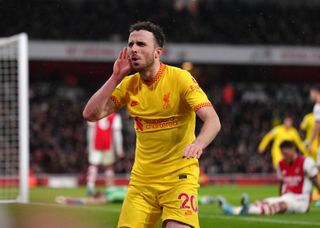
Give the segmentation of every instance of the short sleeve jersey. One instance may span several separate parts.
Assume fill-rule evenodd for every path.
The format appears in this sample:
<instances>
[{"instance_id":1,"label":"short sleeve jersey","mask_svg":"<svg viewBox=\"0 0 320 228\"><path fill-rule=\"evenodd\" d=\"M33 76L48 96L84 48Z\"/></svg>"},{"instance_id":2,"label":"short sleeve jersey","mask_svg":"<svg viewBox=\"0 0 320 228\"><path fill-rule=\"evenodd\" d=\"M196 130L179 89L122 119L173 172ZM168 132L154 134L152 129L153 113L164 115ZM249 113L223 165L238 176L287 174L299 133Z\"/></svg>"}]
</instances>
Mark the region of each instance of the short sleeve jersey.
<instances>
[{"instance_id":1,"label":"short sleeve jersey","mask_svg":"<svg viewBox=\"0 0 320 228\"><path fill-rule=\"evenodd\" d=\"M112 94L111 98L118 109L125 105L135 122L135 128L137 137L136 142L136 150L135 161L132 172L131 181L139 181L160 180L164 177L177 171L193 164L199 165L197 159L183 159L183 152L188 144L191 144L195 138L195 112L204 107L211 106L211 103L194 78L186 71L172 66L161 64L160 68L153 81L147 83L141 79L139 73L125 77Z\"/></svg>"}]
</instances>

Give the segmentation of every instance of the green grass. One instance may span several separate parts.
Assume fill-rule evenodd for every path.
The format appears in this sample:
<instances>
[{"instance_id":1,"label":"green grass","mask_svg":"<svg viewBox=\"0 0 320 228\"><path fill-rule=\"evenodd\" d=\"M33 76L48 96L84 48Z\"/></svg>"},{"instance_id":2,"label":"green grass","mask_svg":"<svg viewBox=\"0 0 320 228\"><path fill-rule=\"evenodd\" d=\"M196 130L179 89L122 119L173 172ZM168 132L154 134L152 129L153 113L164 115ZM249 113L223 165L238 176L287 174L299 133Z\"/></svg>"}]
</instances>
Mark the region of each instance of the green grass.
<instances>
[{"instance_id":1,"label":"green grass","mask_svg":"<svg viewBox=\"0 0 320 228\"><path fill-rule=\"evenodd\" d=\"M9 211L11 211L14 218L22 223L26 218L30 218L30 215L38 215L46 212L53 216L56 220L62 220L66 217L72 217L76 221L86 221L81 223L82 227L103 227L111 228L116 226L121 205L117 204L102 205L96 206L60 206L54 204L54 198L58 195L62 195L76 197L82 197L85 193L85 188L69 189L60 189L36 188L31 190L31 204L25 205L21 205L17 204L9 206ZM202 228L219 227L234 227L238 228L247 227L260 227L258 228L271 227L291 228L300 227L320 227L320 208L312 207L310 212L306 214L289 214L270 216L247 216L235 217L225 216L215 203L214 205L199 205L199 212L200 223ZM249 194L251 201L277 195L277 186L262 186L248 187L229 185L227 186L215 186L201 187L200 194L208 194L214 196L220 194L226 197L233 205L238 205L240 200L241 195L245 192ZM70 226L56 227L58 228L68 228L81 227L78 224L74 226Z\"/></svg>"}]
</instances>

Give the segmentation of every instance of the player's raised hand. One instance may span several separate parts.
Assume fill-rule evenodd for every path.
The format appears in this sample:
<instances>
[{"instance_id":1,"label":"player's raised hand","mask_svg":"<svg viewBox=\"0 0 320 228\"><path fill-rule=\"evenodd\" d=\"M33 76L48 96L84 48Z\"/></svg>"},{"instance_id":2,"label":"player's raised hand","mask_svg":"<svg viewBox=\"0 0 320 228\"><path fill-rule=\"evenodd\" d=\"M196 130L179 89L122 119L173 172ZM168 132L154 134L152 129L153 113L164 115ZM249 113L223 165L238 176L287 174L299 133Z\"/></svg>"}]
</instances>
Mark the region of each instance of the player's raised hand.
<instances>
[{"instance_id":1,"label":"player's raised hand","mask_svg":"<svg viewBox=\"0 0 320 228\"><path fill-rule=\"evenodd\" d=\"M131 69L131 64L128 57L128 53L127 48L125 48L121 50L119 55L114 64L113 69L113 77L120 83L125 76L129 74L132 68Z\"/></svg>"},{"instance_id":2,"label":"player's raised hand","mask_svg":"<svg viewBox=\"0 0 320 228\"><path fill-rule=\"evenodd\" d=\"M188 145L185 150L183 154L183 157L186 158L197 158L199 159L202 154L203 151L201 147L196 144L193 143L193 144Z\"/></svg>"}]
</instances>

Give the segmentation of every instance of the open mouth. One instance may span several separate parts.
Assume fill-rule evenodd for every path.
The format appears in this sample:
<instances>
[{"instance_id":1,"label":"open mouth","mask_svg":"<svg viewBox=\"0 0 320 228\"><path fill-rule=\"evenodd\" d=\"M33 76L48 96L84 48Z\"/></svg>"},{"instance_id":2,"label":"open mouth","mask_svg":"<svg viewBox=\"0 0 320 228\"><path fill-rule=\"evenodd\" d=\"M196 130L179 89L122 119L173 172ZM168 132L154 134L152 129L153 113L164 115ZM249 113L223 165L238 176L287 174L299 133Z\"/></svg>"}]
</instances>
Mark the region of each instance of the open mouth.
<instances>
[{"instance_id":1,"label":"open mouth","mask_svg":"<svg viewBox=\"0 0 320 228\"><path fill-rule=\"evenodd\" d=\"M134 61L138 61L140 59L137 57L131 57L131 60Z\"/></svg>"}]
</instances>

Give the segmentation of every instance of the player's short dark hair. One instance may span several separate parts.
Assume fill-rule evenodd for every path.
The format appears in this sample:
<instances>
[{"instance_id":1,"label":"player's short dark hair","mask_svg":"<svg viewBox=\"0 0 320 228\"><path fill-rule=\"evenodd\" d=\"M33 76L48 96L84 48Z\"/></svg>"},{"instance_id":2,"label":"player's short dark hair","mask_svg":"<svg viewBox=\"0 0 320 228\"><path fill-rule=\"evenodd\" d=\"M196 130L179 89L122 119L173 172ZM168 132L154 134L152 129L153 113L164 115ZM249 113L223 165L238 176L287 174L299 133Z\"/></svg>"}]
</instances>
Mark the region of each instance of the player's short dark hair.
<instances>
[{"instance_id":1,"label":"player's short dark hair","mask_svg":"<svg viewBox=\"0 0 320 228\"><path fill-rule=\"evenodd\" d=\"M294 120L294 116L290 113L287 113L285 114L283 119L290 118L288 119Z\"/></svg>"},{"instance_id":2,"label":"player's short dark hair","mask_svg":"<svg viewBox=\"0 0 320 228\"><path fill-rule=\"evenodd\" d=\"M129 31L130 33L134 31L145 30L151 32L154 36L156 42L158 46L163 47L165 42L165 36L163 30L160 26L153 23L149 21L140 21L130 26Z\"/></svg>"},{"instance_id":3,"label":"player's short dark hair","mask_svg":"<svg viewBox=\"0 0 320 228\"><path fill-rule=\"evenodd\" d=\"M319 83L317 84L312 85L311 90L316 90L314 91L320 92L320 84Z\"/></svg>"},{"instance_id":4,"label":"player's short dark hair","mask_svg":"<svg viewBox=\"0 0 320 228\"><path fill-rule=\"evenodd\" d=\"M280 149L288 149L286 148L292 149L296 147L294 142L292 141L287 140L283 141L280 145Z\"/></svg>"}]
</instances>

